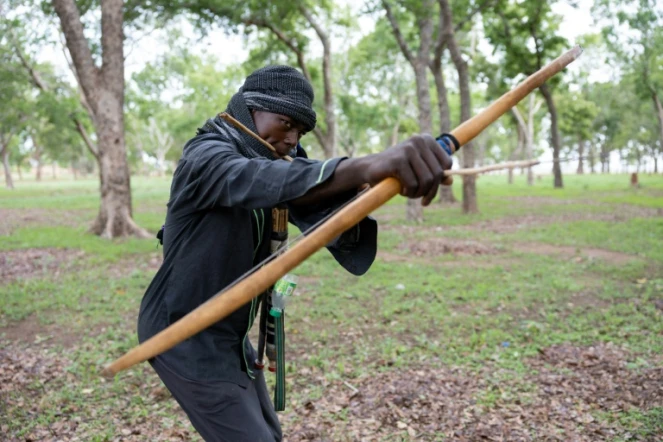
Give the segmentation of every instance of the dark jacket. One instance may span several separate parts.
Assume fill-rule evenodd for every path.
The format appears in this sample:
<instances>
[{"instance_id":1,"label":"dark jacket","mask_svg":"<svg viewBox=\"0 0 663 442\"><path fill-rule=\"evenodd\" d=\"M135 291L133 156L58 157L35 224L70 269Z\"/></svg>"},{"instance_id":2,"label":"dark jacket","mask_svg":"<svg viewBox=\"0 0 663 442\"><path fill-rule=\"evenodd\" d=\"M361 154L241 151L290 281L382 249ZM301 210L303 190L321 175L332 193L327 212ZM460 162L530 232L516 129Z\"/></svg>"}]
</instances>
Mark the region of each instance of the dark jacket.
<instances>
[{"instance_id":1,"label":"dark jacket","mask_svg":"<svg viewBox=\"0 0 663 442\"><path fill-rule=\"evenodd\" d=\"M216 133L199 134L188 142L173 177L163 236L164 261L145 294L141 304L138 322L138 340L143 342L183 317L234 281L270 254L271 208L304 195L308 190L329 179L342 157L323 162L297 157L291 162L261 158L248 159L239 154L232 144ZM181 376L196 381L227 381L246 386L250 379L255 354L247 336L257 314L259 298L255 298L232 314L159 356L160 360ZM354 274L363 274L374 260L376 249L377 225L373 219L366 218L357 226L344 234L328 247L338 262ZM335 199L312 207L290 207L290 220L304 231L353 195L342 195Z\"/></svg>"}]
</instances>

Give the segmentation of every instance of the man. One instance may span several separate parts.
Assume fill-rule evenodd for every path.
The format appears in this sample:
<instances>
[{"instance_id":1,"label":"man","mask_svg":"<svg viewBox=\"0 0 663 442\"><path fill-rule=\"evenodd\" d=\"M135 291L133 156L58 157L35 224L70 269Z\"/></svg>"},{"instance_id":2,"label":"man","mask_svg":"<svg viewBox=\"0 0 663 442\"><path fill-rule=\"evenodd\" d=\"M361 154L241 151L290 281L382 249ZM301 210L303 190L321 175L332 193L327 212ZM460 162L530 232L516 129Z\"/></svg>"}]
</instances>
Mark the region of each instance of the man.
<instances>
[{"instance_id":1,"label":"man","mask_svg":"<svg viewBox=\"0 0 663 442\"><path fill-rule=\"evenodd\" d=\"M295 159L291 163L278 158L254 138L217 117L208 121L185 146L173 178L163 233L164 262L146 292L141 305L138 324L139 341L143 342L187 314L266 258L270 254L271 209L284 204L290 210L290 220L304 231L354 195L363 184L375 184L392 175L401 181L403 195L413 198L423 197L425 205L432 201L446 169L451 167L451 159L430 135L416 136L381 153L360 158L335 158L322 162L307 159L298 141L316 126L316 115L312 108L313 91L307 80L297 70L283 66L268 66L251 74L229 103L226 112L271 144L280 156L289 155ZM281 441L281 428L267 391L256 353L247 337L258 311L260 299L254 299L228 317L150 361L152 366L187 414L196 430L208 441ZM327 247L339 263L354 274L365 273L375 257L377 228L374 220L367 218Z\"/></svg>"}]
</instances>

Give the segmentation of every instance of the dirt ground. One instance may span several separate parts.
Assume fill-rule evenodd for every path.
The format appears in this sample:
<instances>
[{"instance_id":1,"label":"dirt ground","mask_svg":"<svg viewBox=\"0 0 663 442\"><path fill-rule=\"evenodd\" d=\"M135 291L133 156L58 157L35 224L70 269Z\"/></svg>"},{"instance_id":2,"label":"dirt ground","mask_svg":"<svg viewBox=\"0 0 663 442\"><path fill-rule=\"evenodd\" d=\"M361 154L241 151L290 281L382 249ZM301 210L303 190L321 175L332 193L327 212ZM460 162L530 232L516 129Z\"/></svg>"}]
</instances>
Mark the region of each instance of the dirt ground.
<instances>
[{"instance_id":1,"label":"dirt ground","mask_svg":"<svg viewBox=\"0 0 663 442\"><path fill-rule=\"evenodd\" d=\"M289 403L281 418L287 441L318 441L439 440L440 436L455 441L609 441L620 437L626 440L663 441L663 434L650 437L624 433L616 417L620 413L663 406L663 357L633 370L634 356L624 349L608 343L591 346L559 345L540 349L538 356L527 359L525 373L514 374L487 364L476 371L428 363L414 369L387 370L355 379L327 382L322 373L309 370L297 373L297 384L307 386L299 396L305 399ZM66 354L53 354L48 347L55 342L71 347L76 345L76 338L63 329L49 329L53 342L39 342L40 327L32 317L1 330L5 335L4 345L0 346L0 416L4 407L22 407L28 415L36 417L58 405L49 402L48 387L55 382L79 382L66 368L71 363ZM77 251L56 249L24 249L0 253L0 284L50 273L70 271L85 254ZM387 226L402 230L403 240L397 247L398 253L380 253L379 258L389 260L415 260L444 255L457 256L479 256L502 261L504 251L489 243L436 237L424 242L409 239L410 227ZM194 439L195 435L177 427L164 433L160 416L153 416L127 421L121 410L111 417L120 431L112 441L177 441ZM599 259L614 264L626 264L634 256L593 248L579 248L530 243L515 243L512 250L562 257L566 259ZM61 409L61 419L52 424L38 426L24 441L87 440L78 430L87 418L75 409ZM524 216L516 218L477 223L467 228L504 232L535 224L555 222L554 216ZM154 376L145 389L145 401L157 408L162 401L173 401ZM12 212L0 235L6 235L33 217L48 216L42 212ZM623 216L660 216L650 209L633 209L633 213L588 215L578 214L577 219L616 219ZM119 262L111 271L121 275L135 267L135 262ZM159 268L160 256L156 252L143 266L152 269ZM12 392L30 391L29 399L17 404ZM323 388L323 397L314 400L312 390ZM340 335L340 339L347 339L350 347L352 338ZM8 426L2 425L0 434L6 433ZM175 419L186 420L180 411ZM564 215L566 222L577 215Z\"/></svg>"},{"instance_id":2,"label":"dirt ground","mask_svg":"<svg viewBox=\"0 0 663 442\"><path fill-rule=\"evenodd\" d=\"M79 250L62 249L52 248L34 249L21 249L5 251L0 252L0 281L5 284L21 279L36 278L42 276L47 273L57 276L62 272L71 271L76 260L84 258L85 253Z\"/></svg>"},{"instance_id":3,"label":"dirt ground","mask_svg":"<svg viewBox=\"0 0 663 442\"><path fill-rule=\"evenodd\" d=\"M457 441L608 441L624 435L611 413L663 406L663 368L628 369L627 364L633 360L625 349L609 344L588 347L561 345L541 349L540 354L527 360L528 371L519 378L486 365L476 373L454 367L423 365L415 370L393 370L347 381L323 383L321 373L309 372L300 373L298 382L313 386L322 384L324 391L322 398L290 403L281 417L288 441L367 441L392 440L396 434L408 440L437 441L440 436ZM0 393L4 406L19 406L34 417L54 406L46 393L52 382L76 382L74 375L66 370L69 360L63 355L55 355L43 349L9 346L0 350ZM193 437L187 430L179 429L164 432L157 418L141 418L127 422L120 411L112 418L120 432L113 440L132 441L157 440L161 441L188 440ZM78 428L87 418L76 411L74 404L62 410L62 419L47 427L39 427L26 437L26 441L84 440ZM145 401L156 404L171 399L155 378L144 390ZM29 400L14 404L11 393L20 390L33 392ZM482 398L486 391L495 394L490 408ZM632 440L658 440L633 436ZM38 382L44 390L32 388Z\"/></svg>"},{"instance_id":4,"label":"dirt ground","mask_svg":"<svg viewBox=\"0 0 663 442\"><path fill-rule=\"evenodd\" d=\"M558 346L542 349L538 356L528 360L529 372L517 381L507 379L496 383L494 369L487 365L478 373L441 366L423 366L418 369L384 373L359 379L352 383L340 382L328 387L322 399L297 405L286 413L284 421L289 430L289 440L381 440L398 433L413 440L435 440L440 435L455 441L590 441L611 440L618 434L623 434L614 422L596 419L592 413L628 410L633 407L646 408L663 405L663 368L647 369L638 372L625 368L630 356L625 351L609 344L594 347ZM495 391L497 399L490 410L476 399L486 389ZM347 412L347 425L340 432L338 420L332 418Z\"/></svg>"}]
</instances>

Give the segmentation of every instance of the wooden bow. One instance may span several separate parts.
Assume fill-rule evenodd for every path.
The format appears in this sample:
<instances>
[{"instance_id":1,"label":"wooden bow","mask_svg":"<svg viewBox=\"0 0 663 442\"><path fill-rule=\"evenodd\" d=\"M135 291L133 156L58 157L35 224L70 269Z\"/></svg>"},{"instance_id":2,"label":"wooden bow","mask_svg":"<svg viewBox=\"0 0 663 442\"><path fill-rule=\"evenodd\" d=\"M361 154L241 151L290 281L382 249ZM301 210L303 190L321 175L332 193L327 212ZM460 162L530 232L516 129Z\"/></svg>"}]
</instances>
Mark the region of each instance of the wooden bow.
<instances>
[{"instance_id":1,"label":"wooden bow","mask_svg":"<svg viewBox=\"0 0 663 442\"><path fill-rule=\"evenodd\" d=\"M279 279L332 240L358 223L364 218L399 193L402 184L395 178L387 178L350 203L298 243L247 278L219 293L178 321L109 364L101 372L110 377L136 364L157 356L222 319L268 289ZM464 122L450 133L458 140L460 146L466 144L535 89L575 60L583 52L580 47L576 46L530 76L515 88L504 95L476 116Z\"/></svg>"}]
</instances>

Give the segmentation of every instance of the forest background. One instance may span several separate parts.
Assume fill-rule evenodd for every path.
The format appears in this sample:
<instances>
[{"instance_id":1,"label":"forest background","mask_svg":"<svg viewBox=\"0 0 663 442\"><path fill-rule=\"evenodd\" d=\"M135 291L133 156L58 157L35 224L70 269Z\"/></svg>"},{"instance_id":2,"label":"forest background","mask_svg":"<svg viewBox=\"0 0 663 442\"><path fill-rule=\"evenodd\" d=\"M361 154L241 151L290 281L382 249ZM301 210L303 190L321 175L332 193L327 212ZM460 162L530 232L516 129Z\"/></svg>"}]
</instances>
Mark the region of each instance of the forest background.
<instances>
[{"instance_id":1,"label":"forest background","mask_svg":"<svg viewBox=\"0 0 663 442\"><path fill-rule=\"evenodd\" d=\"M302 141L311 157L352 156L377 152L417 132L446 133L575 43L584 46L585 54L568 71L547 83L462 151L455 167L471 167L523 159L551 161L528 171L528 181L552 171L554 188L563 188L563 170L584 173L638 171L659 172L663 140L663 25L663 10L656 0L559 2L488 0L447 1L285 2L216 2L188 3L120 1L74 3L70 1L41 2L12 0L4 2L0 45L1 68L0 153L7 188L27 173L40 181L46 165L52 177L66 172L74 177L96 175L100 178L101 205L91 230L106 237L148 234L131 219L130 175L168 174L173 170L183 145L208 118L220 112L248 73L264 64L281 63L299 67L315 86L319 126ZM465 176L462 185L463 212L477 212L475 177ZM417 201L409 201L407 219L421 221L424 215ZM451 201L453 194L443 190L441 197Z\"/></svg>"}]
</instances>

